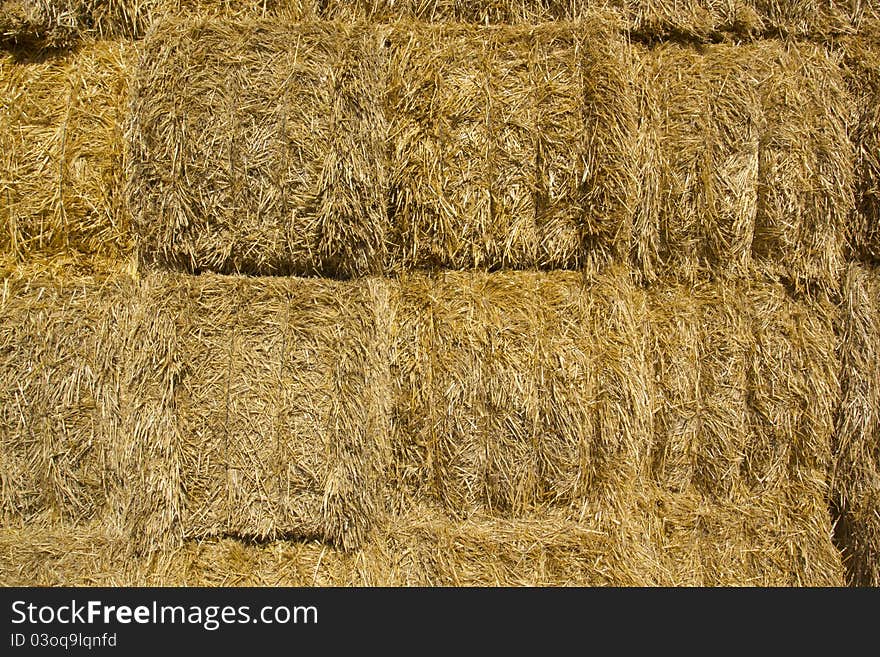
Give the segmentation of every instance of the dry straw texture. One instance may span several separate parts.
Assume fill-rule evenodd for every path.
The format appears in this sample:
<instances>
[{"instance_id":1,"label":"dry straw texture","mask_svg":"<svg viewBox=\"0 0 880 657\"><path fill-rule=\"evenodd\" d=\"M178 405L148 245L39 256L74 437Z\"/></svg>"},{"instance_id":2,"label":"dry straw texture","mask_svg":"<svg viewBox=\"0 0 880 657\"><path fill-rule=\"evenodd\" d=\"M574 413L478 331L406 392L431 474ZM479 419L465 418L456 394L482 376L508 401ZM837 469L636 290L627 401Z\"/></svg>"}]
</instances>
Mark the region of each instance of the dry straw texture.
<instances>
[{"instance_id":1,"label":"dry straw texture","mask_svg":"<svg viewBox=\"0 0 880 657\"><path fill-rule=\"evenodd\" d=\"M121 542L108 538L101 528L0 529L0 585L159 586L475 586L649 584L652 580L642 575L637 553L616 544L601 532L585 529L552 517L517 521L490 519L453 523L433 515L398 522L374 543L349 553L317 541L272 541L260 544L225 538L189 541L179 548L132 560ZM621 560L637 568L637 573L621 569Z\"/></svg>"},{"instance_id":2,"label":"dry straw texture","mask_svg":"<svg viewBox=\"0 0 880 657\"><path fill-rule=\"evenodd\" d=\"M379 30L330 23L278 24L258 21L194 21L161 23L145 43L136 76L129 130L129 199L143 257L190 271L211 270L225 273L362 275L381 269L387 220L384 156L386 127L380 105L383 58Z\"/></svg>"},{"instance_id":3,"label":"dry straw texture","mask_svg":"<svg viewBox=\"0 0 880 657\"><path fill-rule=\"evenodd\" d=\"M82 39L116 37L132 38L143 36L153 24L165 16L190 14L253 17L270 16L284 20L298 20L315 15L319 4L312 0L50 0L5 0L0 7L0 41L20 45L35 44L54 48L76 46Z\"/></svg>"},{"instance_id":4,"label":"dry straw texture","mask_svg":"<svg viewBox=\"0 0 880 657\"><path fill-rule=\"evenodd\" d=\"M263 539L289 536L322 538L346 548L362 543L381 508L378 484L384 468L389 390L387 371L388 301L383 283L373 280L350 283L302 279L255 279L209 275L156 274L145 280L130 347L129 377L124 383L127 397L126 426L131 436L131 499L126 503L127 530L138 548L148 550L183 537L232 536Z\"/></svg>"},{"instance_id":5,"label":"dry straw texture","mask_svg":"<svg viewBox=\"0 0 880 657\"><path fill-rule=\"evenodd\" d=\"M854 264L849 268L845 282L842 321L842 351L841 355L843 395L836 434L834 473L834 499L839 511L838 537L853 584L865 586L880 586L880 269Z\"/></svg>"},{"instance_id":6,"label":"dry straw texture","mask_svg":"<svg viewBox=\"0 0 880 657\"><path fill-rule=\"evenodd\" d=\"M0 480L0 512L4 526L52 524L62 520L78 524L101 514L120 482L119 441L120 384L123 370L120 333L125 327L126 301L134 290L132 280L123 274L53 277L39 271L18 271L3 279L0 291Z\"/></svg>"},{"instance_id":7,"label":"dry straw texture","mask_svg":"<svg viewBox=\"0 0 880 657\"><path fill-rule=\"evenodd\" d=\"M708 274L747 273L756 264L800 285L815 283L830 289L836 287L842 267L847 225L853 203L853 157L847 127L851 106L836 56L816 47L767 41L743 46L714 45L699 49L673 44L637 49L639 88L641 199L636 212L634 249L635 259L649 281L665 274L691 281Z\"/></svg>"},{"instance_id":8,"label":"dry straw texture","mask_svg":"<svg viewBox=\"0 0 880 657\"><path fill-rule=\"evenodd\" d=\"M142 33L146 26L152 11L163 0L7 0L0 9L0 31L4 40L20 45L36 43L52 47L69 47L85 36L106 36L129 37Z\"/></svg>"},{"instance_id":9,"label":"dry straw texture","mask_svg":"<svg viewBox=\"0 0 880 657\"><path fill-rule=\"evenodd\" d=\"M611 559L612 582L712 584L837 584L843 582L841 559L831 540L831 519L826 505L834 412L839 393L832 306L826 301L792 301L782 286L763 283L708 283L696 286L659 285L646 294L623 271L586 279L572 273L505 273L449 272L433 277L413 274L402 278L392 360L396 394L390 478L394 505L405 512L424 506L465 522L478 516L517 521L535 513L554 514L598 535L618 527L599 549L638 553L637 562Z\"/></svg>"},{"instance_id":10,"label":"dry straw texture","mask_svg":"<svg viewBox=\"0 0 880 657\"><path fill-rule=\"evenodd\" d=\"M690 286L658 286L649 295L651 341L648 348L656 388L654 410L654 438L649 467L657 509L647 517L650 543L664 545L661 551L677 581L701 585L840 584L843 580L841 560L831 540L831 519L826 505L834 413L840 396L835 352L834 309L827 301L794 301L781 286L758 283L727 283Z\"/></svg>"},{"instance_id":11,"label":"dry straw texture","mask_svg":"<svg viewBox=\"0 0 880 657\"><path fill-rule=\"evenodd\" d=\"M851 136L855 144L856 167L856 209L851 222L851 241L854 253L865 260L880 261L880 26L876 26L873 37L856 38L845 41L843 45L848 83L856 102Z\"/></svg>"},{"instance_id":12,"label":"dry straw texture","mask_svg":"<svg viewBox=\"0 0 880 657\"><path fill-rule=\"evenodd\" d=\"M0 92L4 100L0 114L0 249L21 258L36 253L74 252L112 256L124 255L130 248L129 226L122 189L123 144L121 124L126 90L124 69L131 47L108 40L84 47L74 54L20 61L8 54L0 56Z\"/></svg>"},{"instance_id":13,"label":"dry straw texture","mask_svg":"<svg viewBox=\"0 0 880 657\"><path fill-rule=\"evenodd\" d=\"M707 41L730 37L737 39L779 34L803 37L826 37L831 35L852 33L880 12L880 5L874 0L850 3L825 0L644 0L431 0L330 0L323 9L324 15L365 17L375 20L387 21L404 18L433 22L465 22L483 24L531 24L548 21L580 19L599 9L613 9L624 21L625 27L636 37L646 39L682 39Z\"/></svg>"},{"instance_id":14,"label":"dry straw texture","mask_svg":"<svg viewBox=\"0 0 880 657\"><path fill-rule=\"evenodd\" d=\"M373 584L373 573L380 570L375 563L367 563L362 552L348 553L316 541L273 541L261 544L226 538L189 541L178 548L133 559L124 542L109 537L102 526L86 527L0 529L0 586L355 586Z\"/></svg>"},{"instance_id":15,"label":"dry straw texture","mask_svg":"<svg viewBox=\"0 0 880 657\"><path fill-rule=\"evenodd\" d=\"M432 22L461 22L477 24L531 24L561 20L581 19L598 10L613 10L622 20L621 26L640 39L686 39L706 42L726 38L742 39L771 35L826 38L833 35L854 33L880 14L880 4L875 0L848 3L834 0L593 0L144 0L5 0L0 7L0 40L15 44L36 43L53 47L68 47L85 37L140 37L164 16L192 13L245 17L273 17L288 21L318 17L334 19L365 19L376 22L388 22L404 19Z\"/></svg>"},{"instance_id":16,"label":"dry straw texture","mask_svg":"<svg viewBox=\"0 0 880 657\"><path fill-rule=\"evenodd\" d=\"M412 275L402 279L392 366L398 397L395 413L395 482L407 498L439 503L451 513L465 517L481 512L510 517L553 506L569 508L574 518L592 513L598 504L616 503L633 489L649 446L650 416L642 323L644 295L622 275L584 282L576 273L513 273L506 275L449 271L437 277Z\"/></svg>"},{"instance_id":17,"label":"dry straw texture","mask_svg":"<svg viewBox=\"0 0 880 657\"><path fill-rule=\"evenodd\" d=\"M434 266L454 268L573 268L627 254L635 183L635 107L625 44L607 18L597 16L577 24L543 25L535 28L397 24L389 35L391 57L387 98L391 151L392 255L398 268Z\"/></svg>"}]
</instances>

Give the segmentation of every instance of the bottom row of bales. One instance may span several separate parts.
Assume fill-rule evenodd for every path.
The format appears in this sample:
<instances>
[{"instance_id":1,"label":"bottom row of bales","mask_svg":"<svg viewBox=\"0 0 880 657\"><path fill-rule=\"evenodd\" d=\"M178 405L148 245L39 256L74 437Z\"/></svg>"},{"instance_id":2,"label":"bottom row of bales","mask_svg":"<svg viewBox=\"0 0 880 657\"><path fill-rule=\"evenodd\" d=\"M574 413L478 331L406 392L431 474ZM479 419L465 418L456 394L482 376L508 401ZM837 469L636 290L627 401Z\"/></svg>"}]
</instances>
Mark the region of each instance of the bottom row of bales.
<instances>
[{"instance_id":1,"label":"bottom row of bales","mask_svg":"<svg viewBox=\"0 0 880 657\"><path fill-rule=\"evenodd\" d=\"M624 270L595 275L566 272L444 272L345 281L150 274L139 279L123 272L77 276L13 270L0 288L0 542L16 548L0 564L0 578L9 583L65 581L219 583L226 572L233 583L307 582L441 584L589 583L646 584L837 584L845 581L845 566L858 583L877 583L880 481L879 273L853 265L844 286L845 304L791 296L782 285L759 279L638 287ZM833 542L832 500L844 560ZM134 555L123 571L119 551ZM229 558L229 569L210 564Z\"/></svg>"},{"instance_id":2,"label":"bottom row of bales","mask_svg":"<svg viewBox=\"0 0 880 657\"><path fill-rule=\"evenodd\" d=\"M791 586L841 586L846 580L840 557L824 537L804 536L807 523L780 509L753 505L720 507L690 498L671 502L645 502L635 517L609 518L606 523L572 521L558 511L514 519L480 516L461 521L428 509L393 519L359 549L346 551L326 542L304 539L282 539L265 542L223 536L188 540L175 548L133 557L124 541L107 535L105 528L43 527L0 529L0 585L91 586L461 586L707 586L722 585Z\"/></svg>"}]
</instances>

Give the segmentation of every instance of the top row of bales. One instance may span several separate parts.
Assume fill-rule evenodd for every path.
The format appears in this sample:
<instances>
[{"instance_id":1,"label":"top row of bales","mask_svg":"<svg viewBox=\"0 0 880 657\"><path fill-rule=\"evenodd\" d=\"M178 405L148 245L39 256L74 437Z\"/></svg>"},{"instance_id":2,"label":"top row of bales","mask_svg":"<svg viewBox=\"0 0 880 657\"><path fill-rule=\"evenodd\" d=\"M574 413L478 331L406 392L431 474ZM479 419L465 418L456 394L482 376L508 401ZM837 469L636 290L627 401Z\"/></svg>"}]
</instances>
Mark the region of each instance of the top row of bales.
<instances>
[{"instance_id":1,"label":"top row of bales","mask_svg":"<svg viewBox=\"0 0 880 657\"><path fill-rule=\"evenodd\" d=\"M880 4L875 0L846 3L828 0L615 0L339 0L159 0L5 0L0 8L0 38L7 43L17 44L38 42L51 47L66 47L84 36L139 38L159 17L171 13L211 11L240 16L270 16L292 20L316 18L369 20L376 22L390 22L401 19L437 22L465 22L483 24L531 24L551 21L580 19L598 9L611 9L621 17L633 34L641 38L681 38L707 41L725 38L747 38L764 35L815 36L822 38L838 34L852 34L880 14Z\"/></svg>"},{"instance_id":2,"label":"top row of bales","mask_svg":"<svg viewBox=\"0 0 880 657\"><path fill-rule=\"evenodd\" d=\"M0 126L0 245L9 254L72 252L126 257L136 237L143 260L179 270L345 277L418 268L575 269L614 262L628 262L649 281L665 275L691 280L708 275L749 273L755 265L794 281L834 285L846 255L877 259L880 164L876 156L880 47L856 37L830 47L770 40L740 45L630 44L605 14L587 20L530 27L400 23L391 26L198 19L166 22L138 48L124 41L103 40L61 56L19 62L12 53L0 57L0 90L6 101Z\"/></svg>"},{"instance_id":3,"label":"top row of bales","mask_svg":"<svg viewBox=\"0 0 880 657\"><path fill-rule=\"evenodd\" d=\"M740 45L631 47L603 14L584 22L529 27L399 24L389 27L366 27L321 22L279 27L265 22L168 22L143 47L134 85L129 123L128 184L133 223L143 259L186 271L353 276L410 269L575 269L625 261L650 281L664 275L691 281L709 275L741 275L760 268L800 284L836 285L850 244L871 239L870 199L859 208L868 218L849 226L855 207L856 158L848 131L862 116L847 85L841 53L820 46L769 41Z\"/></svg>"}]
</instances>

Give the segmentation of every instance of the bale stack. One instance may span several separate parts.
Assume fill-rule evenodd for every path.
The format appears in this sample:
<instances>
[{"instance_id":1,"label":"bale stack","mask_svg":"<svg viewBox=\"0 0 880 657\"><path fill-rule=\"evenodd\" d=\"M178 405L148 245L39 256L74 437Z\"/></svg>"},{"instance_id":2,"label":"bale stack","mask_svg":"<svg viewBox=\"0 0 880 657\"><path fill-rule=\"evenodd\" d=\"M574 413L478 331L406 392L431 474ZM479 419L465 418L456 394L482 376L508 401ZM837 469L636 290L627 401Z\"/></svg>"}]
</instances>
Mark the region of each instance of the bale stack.
<instances>
[{"instance_id":1,"label":"bale stack","mask_svg":"<svg viewBox=\"0 0 880 657\"><path fill-rule=\"evenodd\" d=\"M579 23L524 27L481 28L471 25L397 24L390 34L390 67L387 94L391 153L390 170L393 268L573 268L627 257L635 182L635 107L625 43L614 31L614 22L600 14Z\"/></svg>"},{"instance_id":2,"label":"bale stack","mask_svg":"<svg viewBox=\"0 0 880 657\"><path fill-rule=\"evenodd\" d=\"M118 429L123 352L120 335L126 327L126 300L132 295L132 280L123 274L53 277L32 269L5 277L0 292L0 381L0 516L5 527L54 525L62 521L76 525L104 516L108 502L121 484L120 437Z\"/></svg>"},{"instance_id":3,"label":"bale stack","mask_svg":"<svg viewBox=\"0 0 880 657\"><path fill-rule=\"evenodd\" d=\"M295 279L254 279L208 275L156 274L144 280L130 353L125 425L133 442L130 449L132 480L126 508L128 533L140 549L148 551L183 538L226 536L261 540L283 537L320 538L350 549L362 543L384 504L378 490L386 454L388 379L382 360L388 349L388 299L383 284L377 281L342 282Z\"/></svg>"},{"instance_id":4,"label":"bale stack","mask_svg":"<svg viewBox=\"0 0 880 657\"><path fill-rule=\"evenodd\" d=\"M6 254L22 259L74 253L122 258L132 249L122 179L123 154L122 119L126 90L124 70L132 47L122 42L106 41L86 46L74 54L19 61L13 54L0 55L0 91L4 98L0 131L0 246Z\"/></svg>"},{"instance_id":5,"label":"bale stack","mask_svg":"<svg viewBox=\"0 0 880 657\"><path fill-rule=\"evenodd\" d=\"M170 21L158 27L144 45L134 87L129 130L129 196L142 258L166 267L198 273L204 269L220 273L362 275L382 270L387 226L384 151L386 129L379 103L383 65L380 31L347 25L324 23L284 24L199 20Z\"/></svg>"},{"instance_id":6,"label":"bale stack","mask_svg":"<svg viewBox=\"0 0 880 657\"><path fill-rule=\"evenodd\" d=\"M819 48L770 41L738 46L718 45L698 49L673 43L637 50L642 124L640 135L642 194L636 217L635 259L649 282L665 276L691 281L711 275L746 274L758 266L800 286L815 284L833 290L842 270L847 221L851 210L853 178L852 149L846 130L850 106L838 59Z\"/></svg>"},{"instance_id":7,"label":"bale stack","mask_svg":"<svg viewBox=\"0 0 880 657\"><path fill-rule=\"evenodd\" d=\"M14 50L0 62L3 90L0 277L0 583L177 585L839 585L847 581L878 586L880 394L877 251L876 70L873 43L862 35L839 40L840 49L795 39L718 43L771 35L818 38L852 33L877 9L872 2L841 9L836 3L537 0L342 3L149 0L145 3L19 0L44 28L4 32L13 41L70 47L71 52ZM124 41L147 33L136 66ZM124 271L135 241L139 274ZM131 103L119 110L133 65ZM340 21L292 22L314 14Z\"/></svg>"}]
</instances>

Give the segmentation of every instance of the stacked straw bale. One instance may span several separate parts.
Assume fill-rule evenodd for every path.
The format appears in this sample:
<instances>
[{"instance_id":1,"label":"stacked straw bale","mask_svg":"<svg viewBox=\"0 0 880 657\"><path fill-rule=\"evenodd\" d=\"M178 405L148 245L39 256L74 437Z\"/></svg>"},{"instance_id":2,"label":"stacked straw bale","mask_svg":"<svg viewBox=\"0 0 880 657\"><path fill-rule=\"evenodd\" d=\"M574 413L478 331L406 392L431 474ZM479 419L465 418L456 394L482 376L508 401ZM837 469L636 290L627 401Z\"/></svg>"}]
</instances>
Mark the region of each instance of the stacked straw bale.
<instances>
[{"instance_id":1,"label":"stacked straw bale","mask_svg":"<svg viewBox=\"0 0 880 657\"><path fill-rule=\"evenodd\" d=\"M259 0L23 0L5 0L0 7L0 40L17 44L37 43L54 47L69 47L85 37L141 37L164 16L188 14L218 14L241 17L275 17L288 21L314 18L368 20L374 22L392 22L398 20L483 24L531 24L563 20L579 20L599 9L615 11L622 18L621 26L642 40L683 39L705 42L733 37L739 39L773 35L827 38L836 35L853 33L880 14L880 7L876 0L848 3L830 0L631 0Z\"/></svg>"},{"instance_id":2,"label":"stacked straw bale","mask_svg":"<svg viewBox=\"0 0 880 657\"><path fill-rule=\"evenodd\" d=\"M390 35L390 64L387 106L391 144L390 169L393 267L399 269L427 267L472 268L573 268L627 255L635 188L635 106L626 46L607 17L596 15L579 23L520 27L488 27L397 23Z\"/></svg>"},{"instance_id":3,"label":"stacked straw bale","mask_svg":"<svg viewBox=\"0 0 880 657\"><path fill-rule=\"evenodd\" d=\"M133 559L123 541L108 535L102 526L84 527L34 528L0 528L0 585L7 586L361 586L373 583L377 564L367 563L362 552L346 552L316 541L272 541L262 544L245 542L234 538L218 538L187 542L177 549Z\"/></svg>"},{"instance_id":4,"label":"stacked straw bale","mask_svg":"<svg viewBox=\"0 0 880 657\"><path fill-rule=\"evenodd\" d=\"M840 557L832 542L832 525L826 502L834 418L839 392L834 328L835 310L827 300L793 300L780 285L746 282L685 286L658 286L649 295L653 379L657 385L654 413L654 441L649 466L657 508L647 514L650 543L664 546L660 552L676 582L699 585L840 585L843 579Z\"/></svg>"},{"instance_id":5,"label":"stacked straw bale","mask_svg":"<svg viewBox=\"0 0 880 657\"><path fill-rule=\"evenodd\" d=\"M852 33L860 29L865 23L869 23L880 15L880 3L875 0L861 0L857 2L841 2L835 0L748 0L749 4L758 12L767 30L772 33L796 37L828 38L834 35Z\"/></svg>"},{"instance_id":6,"label":"stacked straw bale","mask_svg":"<svg viewBox=\"0 0 880 657\"><path fill-rule=\"evenodd\" d=\"M841 357L843 395L838 417L833 475L833 498L839 514L838 537L852 582L864 586L880 586L880 269L854 264L848 270L844 286Z\"/></svg>"},{"instance_id":7,"label":"stacked straw bale","mask_svg":"<svg viewBox=\"0 0 880 657\"><path fill-rule=\"evenodd\" d=\"M576 522L556 510L513 519L479 515L460 521L451 521L446 515L423 510L401 517L371 550L370 561L380 566L383 579L395 586L646 586L669 582L655 567L659 562L652 546L641 543L620 518L609 518L604 522Z\"/></svg>"},{"instance_id":8,"label":"stacked straw bale","mask_svg":"<svg viewBox=\"0 0 880 657\"><path fill-rule=\"evenodd\" d=\"M389 387L387 368L389 306L384 284L377 281L343 282L303 279L255 279L209 275L156 274L145 280L130 353L125 422L132 439L131 499L126 503L126 528L138 548L146 551L182 537L231 536L262 539L291 536L325 539L347 549L361 543L382 508L379 488L386 452Z\"/></svg>"},{"instance_id":9,"label":"stacked straw bale","mask_svg":"<svg viewBox=\"0 0 880 657\"><path fill-rule=\"evenodd\" d=\"M708 275L747 274L757 265L801 286L814 283L833 290L842 271L847 222L853 205L852 147L847 132L850 103L836 57L817 47L767 41L749 45L713 45L698 49L671 43L637 50L641 126L639 135L642 189L636 214L633 250L638 265L650 282L664 275L691 282Z\"/></svg>"},{"instance_id":10,"label":"stacked straw bale","mask_svg":"<svg viewBox=\"0 0 880 657\"><path fill-rule=\"evenodd\" d=\"M856 167L856 209L851 222L851 243L854 254L865 260L880 262L880 25L870 37L848 39L844 44L847 79L851 92L857 101L851 136L855 145Z\"/></svg>"},{"instance_id":11,"label":"stacked straw bale","mask_svg":"<svg viewBox=\"0 0 880 657\"><path fill-rule=\"evenodd\" d=\"M673 38L706 41L717 37L719 33L732 32L739 36L751 36L762 32L766 27L761 14L750 0L693 0L682 2L675 0L617 0L613 3L622 8L635 36L651 40Z\"/></svg>"},{"instance_id":12,"label":"stacked straw bale","mask_svg":"<svg viewBox=\"0 0 880 657\"><path fill-rule=\"evenodd\" d=\"M71 47L84 37L95 36L132 37L142 33L146 27L151 13L163 0L148 0L137 2L126 0L7 0L0 9L0 29L3 39L22 46L34 43L55 48Z\"/></svg>"},{"instance_id":13,"label":"stacked straw bale","mask_svg":"<svg viewBox=\"0 0 880 657\"><path fill-rule=\"evenodd\" d=\"M678 586L842 586L846 581L841 557L831 538L832 524L827 510L819 498L802 505L796 494L773 496L765 495L719 503L699 495L668 493L655 497L644 513L646 541L659 560L653 567L663 574L660 584Z\"/></svg>"},{"instance_id":14,"label":"stacked straw bale","mask_svg":"<svg viewBox=\"0 0 880 657\"><path fill-rule=\"evenodd\" d=\"M124 70L131 47L111 40L86 46L74 54L19 61L11 54L0 55L0 93L4 99L0 117L0 249L21 258L34 254L84 253L120 257L130 250L129 226L122 189L123 143L121 126L126 90Z\"/></svg>"},{"instance_id":15,"label":"stacked straw bale","mask_svg":"<svg viewBox=\"0 0 880 657\"><path fill-rule=\"evenodd\" d=\"M211 270L224 273L362 275L382 269L387 219L384 155L386 128L380 104L383 63L380 30L332 23L277 24L266 21L204 21L198 20L161 23L144 45L133 93L129 132L129 194L135 230L144 259L187 271Z\"/></svg>"},{"instance_id":16,"label":"stacked straw bale","mask_svg":"<svg viewBox=\"0 0 880 657\"><path fill-rule=\"evenodd\" d=\"M598 505L618 503L635 486L650 443L650 411L643 335L644 297L624 273L585 281L576 273L512 273L446 272L436 276L412 274L402 279L392 365L398 396L395 413L394 480L404 499L439 504L450 513L464 518L480 512L509 518L552 507L569 508L574 517L593 513Z\"/></svg>"},{"instance_id":17,"label":"stacked straw bale","mask_svg":"<svg viewBox=\"0 0 880 657\"><path fill-rule=\"evenodd\" d=\"M53 524L62 521L76 524L101 516L120 484L119 433L120 393L123 365L121 333L126 329L126 301L134 291L131 279L122 273L88 276L49 277L38 272L4 277L0 291L0 480L0 515L4 526Z\"/></svg>"},{"instance_id":18,"label":"stacked straw bale","mask_svg":"<svg viewBox=\"0 0 880 657\"><path fill-rule=\"evenodd\" d=\"M446 586L598 585L611 583L642 585L658 582L646 575L640 553L615 542L609 534L584 528L552 516L514 521L488 519L454 522L436 514L401 519L372 543L359 550L346 552L321 542L281 540L257 544L232 538L214 538L187 542L179 548L131 560L122 541L107 537L100 527L0 529L0 585L165 586Z\"/></svg>"},{"instance_id":19,"label":"stacked straw bale","mask_svg":"<svg viewBox=\"0 0 880 657\"><path fill-rule=\"evenodd\" d=\"M880 6L875 0L853 3L845 3L829 0L651 0L460 0L330 0L322 10L326 16L367 18L376 21L392 21L400 19L413 19L429 22L464 22L478 24L532 24L550 21L580 19L598 9L615 11L624 20L623 24L636 38L650 40L664 39L710 41L732 37L737 39L776 35L800 37L824 37L855 32L867 21L877 16Z\"/></svg>"}]
</instances>

